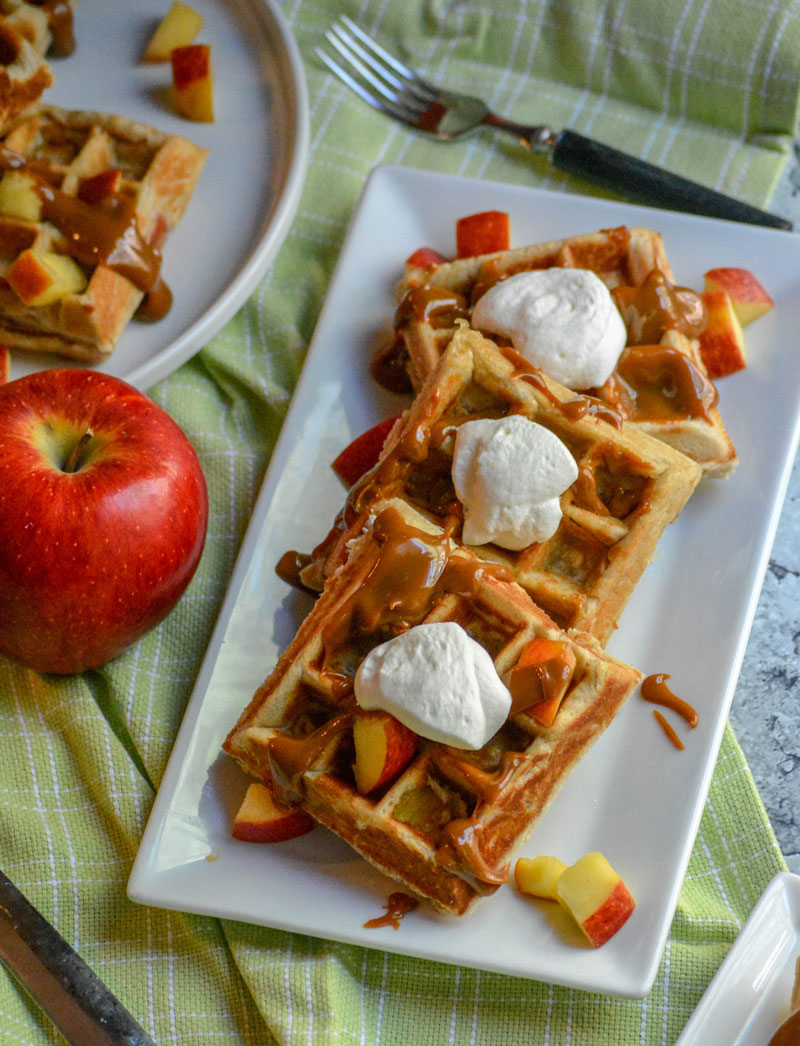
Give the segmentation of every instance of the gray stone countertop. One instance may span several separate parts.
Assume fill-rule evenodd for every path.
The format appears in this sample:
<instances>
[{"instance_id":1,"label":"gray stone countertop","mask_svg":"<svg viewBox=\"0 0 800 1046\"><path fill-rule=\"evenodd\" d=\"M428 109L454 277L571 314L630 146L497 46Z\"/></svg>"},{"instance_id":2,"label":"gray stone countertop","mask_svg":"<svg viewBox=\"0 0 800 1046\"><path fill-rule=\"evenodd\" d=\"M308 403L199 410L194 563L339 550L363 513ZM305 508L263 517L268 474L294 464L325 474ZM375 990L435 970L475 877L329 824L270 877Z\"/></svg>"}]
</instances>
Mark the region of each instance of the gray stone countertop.
<instances>
[{"instance_id":1,"label":"gray stone countertop","mask_svg":"<svg viewBox=\"0 0 800 1046\"><path fill-rule=\"evenodd\" d=\"M746 757L782 851L791 870L800 873L800 455L796 458L730 713L730 722ZM795 222L795 235L800 234L800 142L768 209Z\"/></svg>"}]
</instances>

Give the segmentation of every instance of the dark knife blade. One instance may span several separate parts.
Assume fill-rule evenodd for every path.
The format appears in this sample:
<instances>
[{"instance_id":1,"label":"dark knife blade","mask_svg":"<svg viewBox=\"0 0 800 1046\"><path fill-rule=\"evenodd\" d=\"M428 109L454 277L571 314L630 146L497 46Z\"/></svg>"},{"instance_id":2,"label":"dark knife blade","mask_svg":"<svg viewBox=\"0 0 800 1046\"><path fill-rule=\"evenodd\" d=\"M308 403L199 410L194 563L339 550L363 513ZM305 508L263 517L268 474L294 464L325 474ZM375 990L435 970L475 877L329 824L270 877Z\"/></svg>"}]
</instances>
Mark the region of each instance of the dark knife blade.
<instances>
[{"instance_id":1,"label":"dark knife blade","mask_svg":"<svg viewBox=\"0 0 800 1046\"><path fill-rule=\"evenodd\" d=\"M0 873L0 959L50 1018L69 1043L78 1046L155 1046L153 1041L114 995L64 939L1 871Z\"/></svg>"}]
</instances>

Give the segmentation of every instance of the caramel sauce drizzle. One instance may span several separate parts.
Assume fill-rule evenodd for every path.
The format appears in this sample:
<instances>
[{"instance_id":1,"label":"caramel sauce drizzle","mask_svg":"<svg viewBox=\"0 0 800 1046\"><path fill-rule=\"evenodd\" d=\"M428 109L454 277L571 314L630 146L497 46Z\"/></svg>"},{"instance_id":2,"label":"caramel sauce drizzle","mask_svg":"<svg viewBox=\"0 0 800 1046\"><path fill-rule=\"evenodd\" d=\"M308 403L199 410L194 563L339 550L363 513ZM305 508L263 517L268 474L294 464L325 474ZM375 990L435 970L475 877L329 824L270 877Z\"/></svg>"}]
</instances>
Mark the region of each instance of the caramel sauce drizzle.
<instances>
[{"instance_id":1,"label":"caramel sauce drizzle","mask_svg":"<svg viewBox=\"0 0 800 1046\"><path fill-rule=\"evenodd\" d=\"M492 771L485 770L459 755L451 748L445 748L441 753L437 753L436 758L437 765L449 776L457 778L478 797L479 802L494 802L506 787L524 757L523 753L508 751L503 752L497 768Z\"/></svg>"},{"instance_id":2,"label":"caramel sauce drizzle","mask_svg":"<svg viewBox=\"0 0 800 1046\"><path fill-rule=\"evenodd\" d=\"M279 801L288 806L297 805L303 798L301 779L318 761L322 759L338 739L352 727L352 713L346 710L305 736L297 737L282 733L274 736L268 742L267 755L276 796Z\"/></svg>"},{"instance_id":3,"label":"caramel sauce drizzle","mask_svg":"<svg viewBox=\"0 0 800 1046\"><path fill-rule=\"evenodd\" d=\"M705 328L706 316L703 301L697 293L687 288L671 284L661 270L653 269L640 286L617 286L611 292L626 325L629 345L657 345L667 330L675 330L690 338L698 338Z\"/></svg>"},{"instance_id":4,"label":"caramel sauce drizzle","mask_svg":"<svg viewBox=\"0 0 800 1046\"><path fill-rule=\"evenodd\" d=\"M600 498L597 492L597 486L595 476L592 468L585 464L578 468L578 478L573 486L576 496L576 503L597 515L610 515L609 510Z\"/></svg>"},{"instance_id":5,"label":"caramel sauce drizzle","mask_svg":"<svg viewBox=\"0 0 800 1046\"><path fill-rule=\"evenodd\" d=\"M621 353L616 370L603 387L597 390L598 397L611 405L624 419L642 421L666 421L687 418L700 418L709 421L709 412L718 402L718 394L714 385L682 351L667 345L628 345Z\"/></svg>"},{"instance_id":6,"label":"caramel sauce drizzle","mask_svg":"<svg viewBox=\"0 0 800 1046\"><path fill-rule=\"evenodd\" d=\"M389 507L380 512L373 525L372 561L362 582L342 604L323 632L323 641L326 662L330 662L338 649L354 636L374 635L387 626L402 631L424 619L438 593L449 592L464 595L474 595L483 577L489 575L505 580L511 580L511 571L500 565L481 562L459 554L451 555L449 533L432 534L408 525L395 508Z\"/></svg>"},{"instance_id":7,"label":"caramel sauce drizzle","mask_svg":"<svg viewBox=\"0 0 800 1046\"><path fill-rule=\"evenodd\" d=\"M672 727L658 710L653 710L653 714L667 736L675 747L680 750L684 750L684 745L681 741Z\"/></svg>"},{"instance_id":8,"label":"caramel sauce drizzle","mask_svg":"<svg viewBox=\"0 0 800 1046\"><path fill-rule=\"evenodd\" d=\"M582 394L562 404L562 413L571 420L579 420L586 416L596 417L617 429L621 431L623 424L623 417L612 405L588 394Z\"/></svg>"},{"instance_id":9,"label":"caramel sauce drizzle","mask_svg":"<svg viewBox=\"0 0 800 1046\"><path fill-rule=\"evenodd\" d=\"M444 826L442 833L443 841L436 853L436 859L442 866L456 871L459 863L471 873L477 881L478 889L483 884L494 887L504 884L508 879L508 867L496 871L487 863L482 854L480 844L480 837L485 827L474 815L471 817L454 819Z\"/></svg>"},{"instance_id":10,"label":"caramel sauce drizzle","mask_svg":"<svg viewBox=\"0 0 800 1046\"><path fill-rule=\"evenodd\" d=\"M545 702L550 703L559 695L565 693L573 674L573 666L561 658L553 658L541 662L515 666L508 679L507 684L512 696L511 715L522 712L531 707Z\"/></svg>"},{"instance_id":11,"label":"caramel sauce drizzle","mask_svg":"<svg viewBox=\"0 0 800 1046\"><path fill-rule=\"evenodd\" d=\"M414 391L406 369L408 354L403 335L403 331L410 322L425 322L435 330L453 327L458 319L468 318L469 312L467 299L458 292L443 286L420 284L409 289L397 306L394 317L395 336L392 345L378 355L371 365L371 375L377 384L391 392L401 394Z\"/></svg>"},{"instance_id":12,"label":"caramel sauce drizzle","mask_svg":"<svg viewBox=\"0 0 800 1046\"><path fill-rule=\"evenodd\" d=\"M36 162L28 162L21 154L0 145L0 170L25 170L31 177L42 207L42 218L55 226L63 238L60 247L78 263L91 268L104 265L127 279L146 296L153 291L159 298L149 304L148 318L153 318L170 305L171 297L160 279L161 253L157 247L144 239L139 229L136 212L136 190L131 186L125 186L95 203L91 204L52 185L37 170Z\"/></svg>"},{"instance_id":13,"label":"caramel sauce drizzle","mask_svg":"<svg viewBox=\"0 0 800 1046\"><path fill-rule=\"evenodd\" d=\"M276 573L281 579L297 588L306 589L301 579L301 571L311 563L313 558L311 555L289 550L283 554L275 568Z\"/></svg>"},{"instance_id":14,"label":"caramel sauce drizzle","mask_svg":"<svg viewBox=\"0 0 800 1046\"><path fill-rule=\"evenodd\" d=\"M550 405L558 410L571 421L579 420L587 415L597 417L619 430L623 424L623 418L614 406L592 395L579 394L566 401L562 401L549 387L540 368L535 367L532 363L510 346L499 346L500 354L514 367L511 378L518 378L533 387L544 397Z\"/></svg>"},{"instance_id":15,"label":"caramel sauce drizzle","mask_svg":"<svg viewBox=\"0 0 800 1046\"><path fill-rule=\"evenodd\" d=\"M437 329L452 327L457 319L468 319L468 302L462 294L443 286L424 284L410 288L401 300L395 312L394 323L396 331L412 320L422 321Z\"/></svg>"},{"instance_id":16,"label":"caramel sauce drizzle","mask_svg":"<svg viewBox=\"0 0 800 1046\"><path fill-rule=\"evenodd\" d=\"M675 695L666 685L666 681L670 679L670 674L657 673L646 677L641 684L641 695L643 699L651 703L658 704L675 712L683 718L691 728L695 728L699 720L698 713L692 706Z\"/></svg>"},{"instance_id":17,"label":"caramel sauce drizzle","mask_svg":"<svg viewBox=\"0 0 800 1046\"><path fill-rule=\"evenodd\" d=\"M385 905L386 914L369 920L363 924L364 928L380 928L390 924L395 930L399 929L401 920L405 915L419 907L419 901L403 892L398 891L390 894Z\"/></svg>"},{"instance_id":18,"label":"caramel sauce drizzle","mask_svg":"<svg viewBox=\"0 0 800 1046\"><path fill-rule=\"evenodd\" d=\"M73 27L73 15L71 7L67 0L28 0L33 4L41 8L46 14L52 37L53 48L59 56L66 57L72 54L75 48L75 43Z\"/></svg>"},{"instance_id":19,"label":"caramel sauce drizzle","mask_svg":"<svg viewBox=\"0 0 800 1046\"><path fill-rule=\"evenodd\" d=\"M381 387L392 393L400 395L413 392L413 386L407 370L409 354L403 340L396 338L393 343L376 355L370 366L370 372L373 380Z\"/></svg>"},{"instance_id":20,"label":"caramel sauce drizzle","mask_svg":"<svg viewBox=\"0 0 800 1046\"><path fill-rule=\"evenodd\" d=\"M508 878L508 867L494 868L484 858L481 847L481 836L485 827L480 820L482 807L495 801L510 782L524 758L524 753L507 751L502 754L497 769L493 771L483 770L468 760L460 757L450 748L436 755L436 761L442 770L474 793L478 799L472 816L452 820L443 828L441 841L436 853L436 860L446 868L457 872L460 864L476 879L476 888L482 889L482 884L492 887L505 883Z\"/></svg>"}]
</instances>

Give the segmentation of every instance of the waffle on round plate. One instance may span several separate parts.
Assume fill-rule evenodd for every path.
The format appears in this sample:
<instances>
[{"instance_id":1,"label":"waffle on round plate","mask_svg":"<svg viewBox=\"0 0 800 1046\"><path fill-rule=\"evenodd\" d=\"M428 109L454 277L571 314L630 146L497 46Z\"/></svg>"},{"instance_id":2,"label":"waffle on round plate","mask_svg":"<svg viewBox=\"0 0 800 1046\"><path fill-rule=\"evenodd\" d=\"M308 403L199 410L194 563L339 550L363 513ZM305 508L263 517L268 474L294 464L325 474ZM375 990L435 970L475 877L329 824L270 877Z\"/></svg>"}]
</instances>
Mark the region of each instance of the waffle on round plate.
<instances>
[{"instance_id":1,"label":"waffle on round plate","mask_svg":"<svg viewBox=\"0 0 800 1046\"><path fill-rule=\"evenodd\" d=\"M609 723L641 678L637 671L606 654L590 635L562 632L499 565L480 560L404 500L388 500L348 547L346 560L332 576L298 633L225 741L225 750L287 801L296 802L349 843L370 862L443 911L462 916L478 898L494 892L507 879L510 856L531 831L575 763ZM548 638L571 649L575 666L566 692L548 726L528 710L512 711L505 723L483 747L471 752L419 737L415 757L389 786L364 796L356 789L353 767L354 674L369 650L421 623L455 621L490 654L499 676L510 682L527 644L535 637Z\"/></svg>"},{"instance_id":2,"label":"waffle on round plate","mask_svg":"<svg viewBox=\"0 0 800 1046\"><path fill-rule=\"evenodd\" d=\"M44 106L12 123L0 143L0 164L5 172L0 183L0 341L16 349L48 351L93 364L107 358L133 314L146 308L154 319L168 307L171 295L160 274L161 246L184 212L206 159L206 151L180 136L170 135L120 116ZM75 288L46 301L36 301L36 280L49 263L64 266L64 257L77 278Z\"/></svg>"},{"instance_id":3,"label":"waffle on round plate","mask_svg":"<svg viewBox=\"0 0 800 1046\"><path fill-rule=\"evenodd\" d=\"M420 388L448 344L457 318L469 319L477 300L498 281L521 272L556 267L587 269L595 272L612 291L628 328L628 342L612 377L600 388L588 390L643 429L695 460L708 475L725 476L736 466L736 452L721 420L716 394L699 352L699 343L690 318L692 292L675 287L672 270L660 234L643 227L621 227L421 268L410 265L397 287L396 342L393 352L402 354L413 386Z\"/></svg>"}]
</instances>

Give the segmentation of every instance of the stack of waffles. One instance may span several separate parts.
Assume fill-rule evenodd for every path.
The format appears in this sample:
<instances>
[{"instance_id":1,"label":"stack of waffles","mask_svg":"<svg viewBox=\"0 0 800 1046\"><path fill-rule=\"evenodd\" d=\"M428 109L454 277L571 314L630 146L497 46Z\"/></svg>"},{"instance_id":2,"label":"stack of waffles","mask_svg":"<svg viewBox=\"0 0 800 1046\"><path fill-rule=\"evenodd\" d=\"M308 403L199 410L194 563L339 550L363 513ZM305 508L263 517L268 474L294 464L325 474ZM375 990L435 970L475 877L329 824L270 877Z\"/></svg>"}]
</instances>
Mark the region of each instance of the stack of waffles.
<instances>
[{"instance_id":1,"label":"stack of waffles","mask_svg":"<svg viewBox=\"0 0 800 1046\"><path fill-rule=\"evenodd\" d=\"M161 247L187 207L208 153L182 137L164 133L121 116L92 111L66 110L42 103L41 94L52 82L51 68L44 56L50 51L62 56L71 50L71 7L68 2L42 5L0 0L0 219L0 342L14 349L51 352L88 363L106 360L134 313L145 319L158 319L170 307L171 295L160 275Z\"/></svg>"},{"instance_id":2,"label":"stack of waffles","mask_svg":"<svg viewBox=\"0 0 800 1046\"><path fill-rule=\"evenodd\" d=\"M508 346L468 326L477 290L518 265L573 265L594 270L613 287L646 287L655 270L672 279L659 237L647 230L616 231L408 272L401 286L397 345L407 362L417 396L389 433L377 464L355 483L335 524L301 571L303 583L322 592L295 637L228 735L223 747L252 775L268 784L281 803L298 803L380 869L441 910L460 915L507 879L512 854L532 830L573 766L605 729L641 680L641 674L603 649L666 526L678 515L704 473L724 474L736 459L714 404L706 404L704 415L655 422L626 418L609 397L577 393L552 380ZM465 749L419 736L413 759L387 783L367 794L359 793L354 772L353 721L362 714L354 692L354 676L374 648L426 622L455 621L489 653L513 700L506 723L480 749ZM561 521L552 537L511 552L492 543L468 546L462 536L464 512L451 477L455 438L464 422L520 415L555 434L576 462L578 478L560 497ZM700 368L693 339L676 325L663 332L664 342ZM568 655L530 670L531 640L549 640ZM553 683L565 663L573 665L565 689ZM421 306L408 307L408 293L420 289ZM676 442L695 450L692 457L675 448Z\"/></svg>"}]
</instances>

